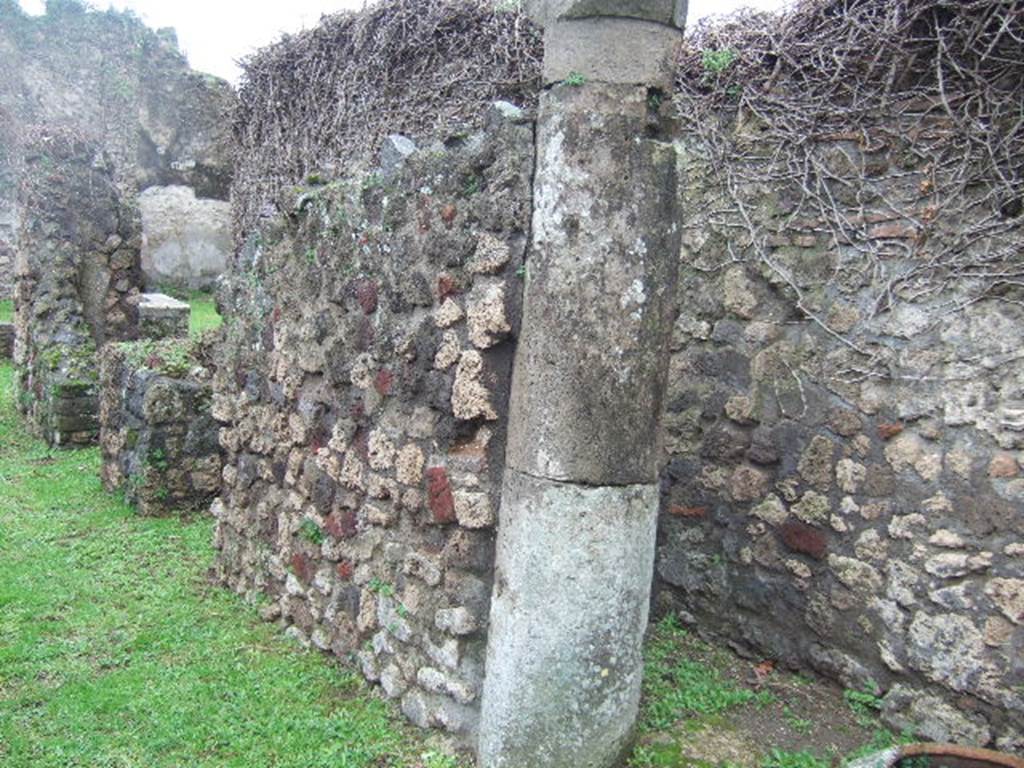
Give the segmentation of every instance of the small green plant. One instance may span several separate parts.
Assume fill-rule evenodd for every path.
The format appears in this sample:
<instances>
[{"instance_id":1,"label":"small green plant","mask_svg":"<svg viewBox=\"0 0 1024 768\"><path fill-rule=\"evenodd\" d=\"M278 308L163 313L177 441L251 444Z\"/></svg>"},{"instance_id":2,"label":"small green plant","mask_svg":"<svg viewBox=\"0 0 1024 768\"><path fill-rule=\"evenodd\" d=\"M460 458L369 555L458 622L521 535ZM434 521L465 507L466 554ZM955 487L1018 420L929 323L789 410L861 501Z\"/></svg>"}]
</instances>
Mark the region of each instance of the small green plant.
<instances>
[{"instance_id":1,"label":"small green plant","mask_svg":"<svg viewBox=\"0 0 1024 768\"><path fill-rule=\"evenodd\" d=\"M584 85L586 81L585 77L582 73L575 71L571 71L563 82L567 85L577 87Z\"/></svg>"},{"instance_id":2,"label":"small green plant","mask_svg":"<svg viewBox=\"0 0 1024 768\"><path fill-rule=\"evenodd\" d=\"M911 733L905 732L897 736L887 729L883 728L876 728L873 732L872 738L860 747L844 756L840 764L844 766L865 757L897 745L909 744L919 740ZM906 758L900 761L901 768L927 768L929 761L927 757L916 757L914 758Z\"/></svg>"},{"instance_id":3,"label":"small green plant","mask_svg":"<svg viewBox=\"0 0 1024 768\"><path fill-rule=\"evenodd\" d=\"M684 717L718 715L737 706L749 704L764 706L773 702L774 698L769 692L758 692L740 687L723 677L719 670L703 661L692 659L682 645L688 634L671 614L657 625L646 651L644 691L646 702L643 725L648 729L659 730L669 727Z\"/></svg>"},{"instance_id":4,"label":"small green plant","mask_svg":"<svg viewBox=\"0 0 1024 768\"><path fill-rule=\"evenodd\" d=\"M813 727L812 721L799 717L787 704L783 710L783 716L791 728L800 733L809 733Z\"/></svg>"},{"instance_id":5,"label":"small green plant","mask_svg":"<svg viewBox=\"0 0 1024 768\"><path fill-rule=\"evenodd\" d=\"M306 540L315 545L319 546L324 540L324 534L320 527L311 518L307 518L302 521L299 528L299 532Z\"/></svg>"},{"instance_id":6,"label":"small green plant","mask_svg":"<svg viewBox=\"0 0 1024 768\"><path fill-rule=\"evenodd\" d=\"M165 472L169 467L165 451L161 449L156 449L149 452L147 456L147 464L160 472Z\"/></svg>"},{"instance_id":7,"label":"small green plant","mask_svg":"<svg viewBox=\"0 0 1024 768\"><path fill-rule=\"evenodd\" d=\"M706 72L716 75L719 75L726 71L737 59L738 55L734 50L726 48L727 49L704 49L702 52L702 64Z\"/></svg>"},{"instance_id":8,"label":"small green plant","mask_svg":"<svg viewBox=\"0 0 1024 768\"><path fill-rule=\"evenodd\" d=\"M522 264L516 269L515 274L516 278L525 279L527 275L527 268L525 264Z\"/></svg>"},{"instance_id":9,"label":"small green plant","mask_svg":"<svg viewBox=\"0 0 1024 768\"><path fill-rule=\"evenodd\" d=\"M682 755L680 746L674 742L663 743L640 744L634 750L627 764L631 768L672 768L689 764Z\"/></svg>"},{"instance_id":10,"label":"small green plant","mask_svg":"<svg viewBox=\"0 0 1024 768\"><path fill-rule=\"evenodd\" d=\"M481 187L481 178L474 174L466 177L463 186L463 196L469 197L478 193Z\"/></svg>"},{"instance_id":11,"label":"small green plant","mask_svg":"<svg viewBox=\"0 0 1024 768\"><path fill-rule=\"evenodd\" d=\"M316 249L311 247L306 252L305 257L308 264L313 265L317 264L317 253Z\"/></svg>"},{"instance_id":12,"label":"small green plant","mask_svg":"<svg viewBox=\"0 0 1024 768\"><path fill-rule=\"evenodd\" d=\"M424 768L459 768L460 764L458 760L453 756L433 751L429 751L419 755Z\"/></svg>"},{"instance_id":13,"label":"small green plant","mask_svg":"<svg viewBox=\"0 0 1024 768\"><path fill-rule=\"evenodd\" d=\"M762 761L761 768L829 768L829 761L819 757L808 751L787 751L773 748L766 758Z\"/></svg>"},{"instance_id":14,"label":"small green plant","mask_svg":"<svg viewBox=\"0 0 1024 768\"><path fill-rule=\"evenodd\" d=\"M844 699L853 713L858 724L864 727L869 727L874 724L877 714L881 710L882 704L881 699L874 694L872 690L866 688L860 691L849 689L844 692Z\"/></svg>"},{"instance_id":15,"label":"small green plant","mask_svg":"<svg viewBox=\"0 0 1024 768\"><path fill-rule=\"evenodd\" d=\"M370 590L379 595L386 597L393 597L395 593L395 589L393 585L377 577L373 577L368 584Z\"/></svg>"}]
</instances>

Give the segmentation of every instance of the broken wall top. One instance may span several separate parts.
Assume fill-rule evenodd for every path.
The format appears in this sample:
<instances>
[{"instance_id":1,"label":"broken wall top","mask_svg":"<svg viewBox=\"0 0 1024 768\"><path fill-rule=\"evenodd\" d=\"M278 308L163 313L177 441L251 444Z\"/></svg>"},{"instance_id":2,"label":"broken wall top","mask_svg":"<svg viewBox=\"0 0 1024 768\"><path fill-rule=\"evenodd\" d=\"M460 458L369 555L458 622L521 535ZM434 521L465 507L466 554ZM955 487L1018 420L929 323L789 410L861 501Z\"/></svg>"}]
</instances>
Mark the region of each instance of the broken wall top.
<instances>
[{"instance_id":1,"label":"broken wall top","mask_svg":"<svg viewBox=\"0 0 1024 768\"><path fill-rule=\"evenodd\" d=\"M234 99L230 86L220 79L190 70L171 31L152 31L131 13L92 11L71 0L47 3L47 14L35 17L24 14L12 0L1 0L0 5L0 106L18 125L45 124L79 129L106 150L116 166L119 185L126 189L180 183L195 187L201 196L226 199L230 180L230 139L224 118Z\"/></svg>"}]
</instances>

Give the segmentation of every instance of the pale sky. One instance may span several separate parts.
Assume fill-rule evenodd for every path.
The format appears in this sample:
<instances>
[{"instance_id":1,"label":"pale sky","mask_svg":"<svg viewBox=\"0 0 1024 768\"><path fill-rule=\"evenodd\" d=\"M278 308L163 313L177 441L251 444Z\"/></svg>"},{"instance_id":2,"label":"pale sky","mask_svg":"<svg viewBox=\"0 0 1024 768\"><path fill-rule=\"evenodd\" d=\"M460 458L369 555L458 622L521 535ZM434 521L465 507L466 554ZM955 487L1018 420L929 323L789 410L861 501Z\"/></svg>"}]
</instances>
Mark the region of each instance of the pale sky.
<instances>
[{"instance_id":1,"label":"pale sky","mask_svg":"<svg viewBox=\"0 0 1024 768\"><path fill-rule=\"evenodd\" d=\"M240 73L235 61L254 51L279 39L282 33L293 33L315 26L323 14L362 8L363 0L92 0L92 6L103 9L111 6L121 9L131 9L152 28L173 27L177 30L178 39L193 68L223 77L236 84ZM690 0L690 23L704 15L726 13L743 6L766 9L779 8L785 0ZM34 14L43 13L46 0L18 0L24 10Z\"/></svg>"}]
</instances>

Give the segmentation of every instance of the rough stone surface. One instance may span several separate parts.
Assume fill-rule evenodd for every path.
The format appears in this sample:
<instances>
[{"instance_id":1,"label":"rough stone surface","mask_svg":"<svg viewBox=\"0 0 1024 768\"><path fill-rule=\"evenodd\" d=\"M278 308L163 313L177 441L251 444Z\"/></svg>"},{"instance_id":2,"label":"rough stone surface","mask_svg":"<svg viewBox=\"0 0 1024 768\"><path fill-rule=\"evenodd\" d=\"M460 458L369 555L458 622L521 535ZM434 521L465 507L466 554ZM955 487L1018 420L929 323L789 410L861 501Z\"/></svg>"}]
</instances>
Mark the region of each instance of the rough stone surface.
<instances>
[{"instance_id":1,"label":"rough stone surface","mask_svg":"<svg viewBox=\"0 0 1024 768\"><path fill-rule=\"evenodd\" d=\"M230 122L226 117L235 100L230 86L222 80L191 71L172 30L151 31L133 15L89 10L76 3L52 2L43 16L26 15L12 1L0 4L0 145L8 148L21 146L33 124L71 132L95 145L110 162L114 182L124 199L133 199L139 190L154 186L188 185L201 197L226 200L231 177ZM17 150L12 153L0 152L0 298L10 295L15 236L22 209L15 198L18 179L25 170Z\"/></svg>"},{"instance_id":2,"label":"rough stone surface","mask_svg":"<svg viewBox=\"0 0 1024 768\"><path fill-rule=\"evenodd\" d=\"M345 179L321 178L300 188L294 211L265 220L259 231L249 232L241 256L228 273L220 299L233 319L218 350L213 402L225 456L222 493L212 507L217 520L217 577L239 593L263 593L278 609L270 616L294 634L344 658L357 651L363 673L399 702L407 717L420 726L448 730L469 742L477 730L504 451L513 342L519 326L523 263L530 213L533 126L497 107L488 114L486 130L445 145L425 142L388 175L353 168Z\"/></svg>"},{"instance_id":3,"label":"rough stone surface","mask_svg":"<svg viewBox=\"0 0 1024 768\"><path fill-rule=\"evenodd\" d=\"M13 323L0 323L0 358L9 359L13 358L15 339L15 328Z\"/></svg>"},{"instance_id":4,"label":"rough stone surface","mask_svg":"<svg viewBox=\"0 0 1024 768\"><path fill-rule=\"evenodd\" d=\"M108 341L134 338L137 334L137 300L140 285L138 221L114 184L112 167L98 148L61 131L39 130L26 146L25 168L30 169L19 189L19 204L23 212L18 233L17 286L15 296L15 358L19 405L47 442L58 445L93 442L98 434L98 348Z\"/></svg>"},{"instance_id":5,"label":"rough stone surface","mask_svg":"<svg viewBox=\"0 0 1024 768\"><path fill-rule=\"evenodd\" d=\"M646 626L655 526L649 511L659 494L656 485L592 488L538 479L507 469L505 475L495 572L496 585L491 616L479 753L483 766L576 766L584 754L588 765L614 765L626 752L639 702L642 666L641 645Z\"/></svg>"},{"instance_id":6,"label":"rough stone surface","mask_svg":"<svg viewBox=\"0 0 1024 768\"><path fill-rule=\"evenodd\" d=\"M897 731L913 733L936 742L982 745L990 743L992 733L983 718L966 714L936 696L898 684L887 693L882 702L882 717L884 722Z\"/></svg>"},{"instance_id":7,"label":"rough stone surface","mask_svg":"<svg viewBox=\"0 0 1024 768\"><path fill-rule=\"evenodd\" d=\"M650 21L630 18L622 19L603 16L590 18L556 21L545 27L545 52L543 74L546 83L558 83L579 75L586 80L606 83L660 86L667 91L671 86L675 70L674 61L682 37L676 28Z\"/></svg>"},{"instance_id":8,"label":"rough stone surface","mask_svg":"<svg viewBox=\"0 0 1024 768\"><path fill-rule=\"evenodd\" d=\"M871 310L885 280L862 272L860 239L883 230L907 244L906 228L868 200L886 200L910 211L922 206L918 184L890 150L867 178L851 167L833 189L845 222L854 222L848 243L827 242L819 233L831 223L797 212L800 188L740 189L755 225L771 233L761 251L739 241L715 212L734 206L699 139L684 134L680 274L665 415L657 606L685 612L703 627L762 656L813 669L840 680L868 680L882 692L900 686L921 701L894 696L891 722L917 730L921 736L977 743L996 742L1023 727L1020 689L1024 581L1019 546L1024 529L1020 468L1024 437L1019 425L1024 364L1015 356L1024 342L1024 311L995 300L977 302L932 324L921 321L965 299L965 289L953 286L929 300L900 297L890 311ZM841 157L876 162L852 142L821 138L813 151L824 162ZM938 219L928 225L928 245L956 242L964 225ZM866 360L846 343L870 350L885 371L856 379ZM827 330L797 309L796 285L806 307L829 326ZM880 129L899 132L898 118L880 116ZM895 254L882 271L898 268ZM751 466L764 475L752 484Z\"/></svg>"}]
</instances>

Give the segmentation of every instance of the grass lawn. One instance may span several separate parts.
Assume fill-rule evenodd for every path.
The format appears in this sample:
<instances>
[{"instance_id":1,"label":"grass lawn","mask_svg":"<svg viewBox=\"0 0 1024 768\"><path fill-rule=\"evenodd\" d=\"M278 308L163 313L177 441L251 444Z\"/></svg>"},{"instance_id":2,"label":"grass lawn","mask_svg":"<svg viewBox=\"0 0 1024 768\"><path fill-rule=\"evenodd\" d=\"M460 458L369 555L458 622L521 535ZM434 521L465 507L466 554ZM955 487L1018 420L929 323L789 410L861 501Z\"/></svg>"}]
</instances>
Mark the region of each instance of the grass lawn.
<instances>
[{"instance_id":1,"label":"grass lawn","mask_svg":"<svg viewBox=\"0 0 1024 768\"><path fill-rule=\"evenodd\" d=\"M0 323L7 323L12 322L14 309L13 304L13 299L4 299L0 301Z\"/></svg>"},{"instance_id":2,"label":"grass lawn","mask_svg":"<svg viewBox=\"0 0 1024 768\"><path fill-rule=\"evenodd\" d=\"M645 649L645 679L637 744L628 764L629 768L835 768L850 760L910 739L891 733L879 724L880 699L866 692L843 691L829 684L776 669L771 662L752 663L719 646L704 642L669 616L651 628Z\"/></svg>"},{"instance_id":3,"label":"grass lawn","mask_svg":"<svg viewBox=\"0 0 1024 768\"><path fill-rule=\"evenodd\" d=\"M197 335L207 330L219 327L222 322L221 316L217 313L212 295L208 293L198 292L192 294L186 299L191 306L190 323L190 330L193 336Z\"/></svg>"},{"instance_id":4,"label":"grass lawn","mask_svg":"<svg viewBox=\"0 0 1024 768\"><path fill-rule=\"evenodd\" d=\"M98 479L99 454L96 448L49 453L45 445L27 436L13 409L10 364L0 364L0 764L6 768L135 768L230 766L239 768L399 766L437 768L457 765L450 757L428 752L420 732L413 732L353 674L318 653L301 650L232 593L207 583L205 574L212 557L210 518L189 521L144 519L134 516L116 496L104 493Z\"/></svg>"}]
</instances>

